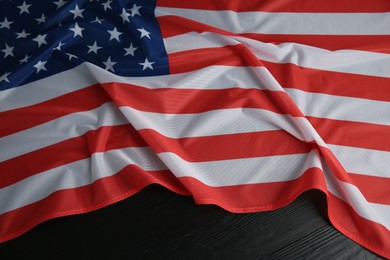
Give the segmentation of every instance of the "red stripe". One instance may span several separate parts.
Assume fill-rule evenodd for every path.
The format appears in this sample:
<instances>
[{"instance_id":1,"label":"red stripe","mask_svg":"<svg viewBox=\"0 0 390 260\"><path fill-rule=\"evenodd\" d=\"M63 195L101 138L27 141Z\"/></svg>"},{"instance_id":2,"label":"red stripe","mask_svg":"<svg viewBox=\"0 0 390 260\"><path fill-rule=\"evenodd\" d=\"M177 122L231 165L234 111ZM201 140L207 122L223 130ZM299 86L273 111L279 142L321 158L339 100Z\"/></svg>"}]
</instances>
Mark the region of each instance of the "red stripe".
<instances>
[{"instance_id":1,"label":"red stripe","mask_svg":"<svg viewBox=\"0 0 390 260\"><path fill-rule=\"evenodd\" d=\"M187 72L195 71L199 69L214 65L237 66L262 66L262 64L253 53L243 45L239 44L237 45L230 45L222 47L212 48L206 48L191 50L168 54L169 65L171 74L177 74Z\"/></svg>"},{"instance_id":2,"label":"red stripe","mask_svg":"<svg viewBox=\"0 0 390 260\"><path fill-rule=\"evenodd\" d=\"M94 152L103 152L108 150L117 149L128 147L142 147L147 145L131 125L122 125L120 126L105 126L98 129L89 131L81 136L69 139L38 150L14 158L0 163L0 188L7 186L44 171L52 169L82 159L89 158Z\"/></svg>"},{"instance_id":3,"label":"red stripe","mask_svg":"<svg viewBox=\"0 0 390 260\"><path fill-rule=\"evenodd\" d=\"M390 205L390 199L389 195L390 191L389 189L390 185L390 178L386 177L380 177L364 175L360 174L350 173L350 175L354 182L353 184L358 187L361 192L364 196L369 202L383 204Z\"/></svg>"},{"instance_id":4,"label":"red stripe","mask_svg":"<svg viewBox=\"0 0 390 260\"><path fill-rule=\"evenodd\" d=\"M103 85L104 88L118 106L128 106L143 111L174 114L185 114L200 113L213 110L222 109L245 108L255 108L264 109L281 114L289 114L293 116L301 116L302 114L287 94L286 92L254 89L231 88L227 89L184 89L166 88L152 89L128 84L114 83L108 83Z\"/></svg>"},{"instance_id":5,"label":"red stripe","mask_svg":"<svg viewBox=\"0 0 390 260\"><path fill-rule=\"evenodd\" d=\"M52 120L72 113L90 110L98 107L107 102L111 101L109 97L99 85L95 85L79 90L45 101L41 103L29 106L11 110L0 113L0 121L2 125L0 129L0 138Z\"/></svg>"},{"instance_id":6,"label":"red stripe","mask_svg":"<svg viewBox=\"0 0 390 260\"><path fill-rule=\"evenodd\" d=\"M389 230L383 226L375 222L366 219L358 215L349 204L341 200L332 194L328 192L328 212L329 218L334 227L351 239L370 250L382 256L390 259L390 240L388 239L390 236Z\"/></svg>"},{"instance_id":7,"label":"red stripe","mask_svg":"<svg viewBox=\"0 0 390 260\"><path fill-rule=\"evenodd\" d=\"M390 78L337 72L308 68L289 63L285 64L276 63L265 61L261 61L283 88L292 88L299 89L304 91L350 97L362 98L385 101L390 101L390 94L389 90Z\"/></svg>"},{"instance_id":8,"label":"red stripe","mask_svg":"<svg viewBox=\"0 0 390 260\"><path fill-rule=\"evenodd\" d=\"M174 176L168 171L155 171L151 172L145 171L134 165L130 165L120 171L120 172L113 176L100 179L89 185L72 189L61 190L53 193L44 199L15 210L0 215L0 226L1 234L0 241L3 242L14 238L23 234L36 225L49 219L63 216L83 213L98 209L124 199L136 193L146 186L155 183L160 183L171 190L179 194L188 195L188 193Z\"/></svg>"},{"instance_id":9,"label":"red stripe","mask_svg":"<svg viewBox=\"0 0 390 260\"><path fill-rule=\"evenodd\" d=\"M218 33L224 35L237 35L230 32L219 29L193 20L187 19L183 17L171 15L166 16L158 17L157 18L163 38L166 38L174 36L191 32L196 32L200 33L205 32L213 32Z\"/></svg>"},{"instance_id":10,"label":"red stripe","mask_svg":"<svg viewBox=\"0 0 390 260\"><path fill-rule=\"evenodd\" d=\"M170 15L157 18L160 25L163 38L166 38L191 32L196 32L200 33L205 32L212 32L229 36L237 36L249 38L260 41L275 44L290 42L308 45L330 50L334 50L347 49L369 51L390 54L390 35L310 35L286 34L258 34L254 33L236 34L226 31L204 24L192 20L177 16Z\"/></svg>"},{"instance_id":11,"label":"red stripe","mask_svg":"<svg viewBox=\"0 0 390 260\"><path fill-rule=\"evenodd\" d=\"M202 0L192 1L170 0L157 0L157 6L179 8L209 10L230 10L238 12L252 11L273 12L297 12L342 13L359 12L363 13L370 12L390 12L390 3L386 0L363 0L359 1L341 0L322 1L316 0L257 0L253 1L233 0Z\"/></svg>"},{"instance_id":12,"label":"red stripe","mask_svg":"<svg viewBox=\"0 0 390 260\"><path fill-rule=\"evenodd\" d=\"M333 144L356 147L386 151L390 151L390 126L381 125L366 123L346 121L322 118L308 117L307 118L322 138L327 144Z\"/></svg>"},{"instance_id":13,"label":"red stripe","mask_svg":"<svg viewBox=\"0 0 390 260\"><path fill-rule=\"evenodd\" d=\"M176 154L186 161L194 162L198 162L246 158L267 156L308 153L312 148L312 146L302 142L283 130L277 131L258 132L199 137L195 137L175 139L164 136L153 130L140 130L139 133L148 143L151 148L157 153L168 152L172 152Z\"/></svg>"}]
</instances>

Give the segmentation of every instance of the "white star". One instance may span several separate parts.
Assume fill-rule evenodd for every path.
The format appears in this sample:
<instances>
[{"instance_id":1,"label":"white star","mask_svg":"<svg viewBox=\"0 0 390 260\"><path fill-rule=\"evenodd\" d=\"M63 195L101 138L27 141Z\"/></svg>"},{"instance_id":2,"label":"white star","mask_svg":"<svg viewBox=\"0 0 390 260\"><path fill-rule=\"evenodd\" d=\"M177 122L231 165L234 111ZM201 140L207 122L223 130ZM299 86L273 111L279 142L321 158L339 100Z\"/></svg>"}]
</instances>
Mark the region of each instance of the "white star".
<instances>
[{"instance_id":1,"label":"white star","mask_svg":"<svg viewBox=\"0 0 390 260\"><path fill-rule=\"evenodd\" d=\"M79 9L78 5L76 3L75 9L73 10L68 11L74 14L73 20L74 19L78 17L84 18L83 17L82 12L86 9Z\"/></svg>"},{"instance_id":2,"label":"white star","mask_svg":"<svg viewBox=\"0 0 390 260\"><path fill-rule=\"evenodd\" d=\"M28 59L32 56L28 56L26 53L26 55L23 59L19 60L19 64L26 63L28 62Z\"/></svg>"},{"instance_id":3,"label":"white star","mask_svg":"<svg viewBox=\"0 0 390 260\"><path fill-rule=\"evenodd\" d=\"M111 57L109 57L106 62L103 62L103 63L105 66L105 70L110 70L114 72L113 66L117 63L116 62L112 62L111 59Z\"/></svg>"},{"instance_id":4,"label":"white star","mask_svg":"<svg viewBox=\"0 0 390 260\"><path fill-rule=\"evenodd\" d=\"M128 48L124 48L124 49L126 52L124 56L125 56L129 55L134 56L134 51L139 48L135 47L134 48L132 42Z\"/></svg>"},{"instance_id":5,"label":"white star","mask_svg":"<svg viewBox=\"0 0 390 260\"><path fill-rule=\"evenodd\" d=\"M61 0L58 1L53 3L56 5L57 5L57 10L63 6L66 2L67 1Z\"/></svg>"},{"instance_id":6,"label":"white star","mask_svg":"<svg viewBox=\"0 0 390 260\"><path fill-rule=\"evenodd\" d=\"M30 33L26 33L24 29L23 31L19 33L15 33L17 34L17 39L20 38L26 38L29 34L30 36Z\"/></svg>"},{"instance_id":7,"label":"white star","mask_svg":"<svg viewBox=\"0 0 390 260\"><path fill-rule=\"evenodd\" d=\"M94 21L90 22L93 23L97 23L102 24L102 21L104 21L104 20L100 20L97 16Z\"/></svg>"},{"instance_id":8,"label":"white star","mask_svg":"<svg viewBox=\"0 0 390 260\"><path fill-rule=\"evenodd\" d=\"M152 64L156 63L154 62L149 62L147 58L146 58L144 63L140 63L138 64L143 66L143 70L142 68L143 71L148 68L151 68L149 69L153 70Z\"/></svg>"},{"instance_id":9,"label":"white star","mask_svg":"<svg viewBox=\"0 0 390 260\"><path fill-rule=\"evenodd\" d=\"M25 0L22 5L17 6L17 8L21 9L20 10L20 13L18 14L21 14L25 12L28 14L29 14L29 10L27 9L32 5L30 4L26 4Z\"/></svg>"},{"instance_id":10,"label":"white star","mask_svg":"<svg viewBox=\"0 0 390 260\"><path fill-rule=\"evenodd\" d=\"M8 73L3 74L0 78L0 82L5 81L9 83L8 77L11 73L8 72Z\"/></svg>"},{"instance_id":11,"label":"white star","mask_svg":"<svg viewBox=\"0 0 390 260\"><path fill-rule=\"evenodd\" d=\"M93 53L97 54L97 51L103 47L101 47L97 46L97 42L95 41L93 45L89 45L87 46L89 49L87 54L91 52L95 52Z\"/></svg>"},{"instance_id":12,"label":"white star","mask_svg":"<svg viewBox=\"0 0 390 260\"><path fill-rule=\"evenodd\" d=\"M140 8L142 8L142 6L137 6L135 3L131 9L129 9L131 12L131 16L134 17L136 15L142 16L141 15L139 11Z\"/></svg>"},{"instance_id":13,"label":"white star","mask_svg":"<svg viewBox=\"0 0 390 260\"><path fill-rule=\"evenodd\" d=\"M142 27L141 29L136 29L141 32L141 34L140 38L142 38L146 36L147 38L151 39L149 35L151 33L147 31Z\"/></svg>"},{"instance_id":14,"label":"white star","mask_svg":"<svg viewBox=\"0 0 390 260\"><path fill-rule=\"evenodd\" d=\"M84 28L79 27L77 23L76 23L74 28L72 28L68 29L74 32L74 34L73 38L77 36L83 37L82 34L82 30L83 32Z\"/></svg>"},{"instance_id":15,"label":"white star","mask_svg":"<svg viewBox=\"0 0 390 260\"><path fill-rule=\"evenodd\" d=\"M131 14L127 13L125 9L122 9L122 13L120 15L123 20L123 23L128 22L130 23L129 17L130 15Z\"/></svg>"},{"instance_id":16,"label":"white star","mask_svg":"<svg viewBox=\"0 0 390 260\"><path fill-rule=\"evenodd\" d=\"M7 17L5 17L3 22L0 22L0 28L6 28L10 29L10 25L14 22L12 21L8 21Z\"/></svg>"},{"instance_id":17,"label":"white star","mask_svg":"<svg viewBox=\"0 0 390 260\"><path fill-rule=\"evenodd\" d=\"M122 33L123 32L118 32L115 26L113 30L107 30L107 31L110 35L110 39L108 40L116 39L119 43L119 37Z\"/></svg>"},{"instance_id":18,"label":"white star","mask_svg":"<svg viewBox=\"0 0 390 260\"><path fill-rule=\"evenodd\" d=\"M5 42L5 47L6 45L5 49L1 50L1 51L5 53L4 56L5 59L7 56L12 56L12 57L14 56L13 51L14 47L8 46Z\"/></svg>"},{"instance_id":19,"label":"white star","mask_svg":"<svg viewBox=\"0 0 390 260\"><path fill-rule=\"evenodd\" d=\"M39 47L43 44L47 44L46 40L45 39L47 35L47 34L43 35L39 35L35 38L32 40L35 41L38 43L38 47Z\"/></svg>"},{"instance_id":20,"label":"white star","mask_svg":"<svg viewBox=\"0 0 390 260\"><path fill-rule=\"evenodd\" d=\"M41 23L45 23L46 22L46 18L47 18L43 13L40 18L35 19L37 22L38 20L38 25Z\"/></svg>"},{"instance_id":21,"label":"white star","mask_svg":"<svg viewBox=\"0 0 390 260\"><path fill-rule=\"evenodd\" d=\"M69 57L69 61L73 60L71 59L73 58L77 59L78 57L75 55L68 53L65 54Z\"/></svg>"},{"instance_id":22,"label":"white star","mask_svg":"<svg viewBox=\"0 0 390 260\"><path fill-rule=\"evenodd\" d=\"M47 62L48 61L43 61L43 63L40 59L36 65L35 63L34 67L37 69L37 73L39 73L39 71L44 70L46 70L45 65Z\"/></svg>"},{"instance_id":23,"label":"white star","mask_svg":"<svg viewBox=\"0 0 390 260\"><path fill-rule=\"evenodd\" d=\"M102 4L104 8L104 12L105 11L108 9L112 9L110 5L111 5L112 0L108 0L107 2L103 3Z\"/></svg>"},{"instance_id":24,"label":"white star","mask_svg":"<svg viewBox=\"0 0 390 260\"><path fill-rule=\"evenodd\" d=\"M53 52L55 50L61 51L61 47L66 44L64 43L63 43L60 41L57 46L58 47L53 48Z\"/></svg>"}]
</instances>

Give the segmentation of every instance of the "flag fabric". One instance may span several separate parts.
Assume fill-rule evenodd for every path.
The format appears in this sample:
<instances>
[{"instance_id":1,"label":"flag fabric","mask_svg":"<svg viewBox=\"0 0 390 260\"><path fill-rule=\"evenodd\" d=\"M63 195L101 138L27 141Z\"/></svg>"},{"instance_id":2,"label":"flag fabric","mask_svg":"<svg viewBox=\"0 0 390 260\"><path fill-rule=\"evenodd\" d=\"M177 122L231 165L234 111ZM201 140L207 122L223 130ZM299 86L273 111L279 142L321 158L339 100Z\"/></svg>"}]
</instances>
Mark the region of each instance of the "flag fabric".
<instances>
[{"instance_id":1,"label":"flag fabric","mask_svg":"<svg viewBox=\"0 0 390 260\"><path fill-rule=\"evenodd\" d=\"M0 159L0 241L4 242L21 235L39 223L52 218L91 211L119 201L154 183L160 184L177 193L192 196L199 204L215 204L229 211L238 213L270 210L285 206L306 190L317 189L326 193L329 219L336 228L348 237L377 254L390 258L390 4L387 0L346 1L288 0L243 1L239 0L199 0L195 1L159 0L58 1L4 0L0 2Z\"/></svg>"}]
</instances>

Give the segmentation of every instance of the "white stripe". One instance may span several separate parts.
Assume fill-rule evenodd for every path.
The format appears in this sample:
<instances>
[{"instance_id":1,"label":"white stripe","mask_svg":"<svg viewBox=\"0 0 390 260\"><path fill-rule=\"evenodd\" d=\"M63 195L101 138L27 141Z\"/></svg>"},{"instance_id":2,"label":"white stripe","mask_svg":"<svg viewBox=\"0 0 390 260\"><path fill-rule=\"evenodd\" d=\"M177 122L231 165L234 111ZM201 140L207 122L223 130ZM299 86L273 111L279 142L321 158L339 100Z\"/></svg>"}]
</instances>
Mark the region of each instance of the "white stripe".
<instances>
[{"instance_id":1,"label":"white stripe","mask_svg":"<svg viewBox=\"0 0 390 260\"><path fill-rule=\"evenodd\" d=\"M328 145L329 148L347 172L352 173L362 174L372 176L390 178L390 152L368 149L337 145Z\"/></svg>"},{"instance_id":2,"label":"white stripe","mask_svg":"<svg viewBox=\"0 0 390 260\"><path fill-rule=\"evenodd\" d=\"M157 7L155 14L159 16L174 15L179 16L228 31L236 33L286 34L321 35L385 35L390 34L390 17L388 13L309 13L269 12L237 12L225 10L220 11L187 9L163 7Z\"/></svg>"},{"instance_id":3,"label":"white stripe","mask_svg":"<svg viewBox=\"0 0 390 260\"><path fill-rule=\"evenodd\" d=\"M152 89L163 88L190 89L225 89L239 87L237 88L256 89L272 89L274 85L264 86L264 79L270 75L267 69L263 67L243 67L221 66L212 66L187 73L147 77L124 77L113 74L93 64L85 63L68 71L50 76L46 78L20 87L7 90L0 92L0 112L32 105L84 88L94 84L115 82L124 83L141 86ZM281 86L277 88L272 90L281 90Z\"/></svg>"},{"instance_id":4,"label":"white stripe","mask_svg":"<svg viewBox=\"0 0 390 260\"><path fill-rule=\"evenodd\" d=\"M276 45L262 42L247 38L235 36L226 36L214 33L205 32L201 34L194 32L188 33L167 38L164 40L168 53L172 53L196 49L218 47L222 47L228 45L242 44L251 50L253 55L262 60L278 63L291 63L305 67L331 71L351 73L366 75L386 77L390 77L390 54L378 53L354 50L347 50L331 51L306 45L291 43L285 43Z\"/></svg>"},{"instance_id":5,"label":"white stripe","mask_svg":"<svg viewBox=\"0 0 390 260\"><path fill-rule=\"evenodd\" d=\"M89 111L70 114L48 122L25 130L2 138L0 138L0 147L4 152L0 153L0 162L16 157L65 140L74 137L80 136L90 130L94 130L102 126L108 126L121 125L127 123L126 120L115 105L111 102Z\"/></svg>"},{"instance_id":6,"label":"white stripe","mask_svg":"<svg viewBox=\"0 0 390 260\"><path fill-rule=\"evenodd\" d=\"M70 70L62 72L46 78L14 88L0 91L0 113L9 110L21 107L32 105L75 91L97 83L96 79L94 77L90 72L88 68L85 64L82 64Z\"/></svg>"},{"instance_id":7,"label":"white stripe","mask_svg":"<svg viewBox=\"0 0 390 260\"><path fill-rule=\"evenodd\" d=\"M390 119L389 115L390 107L390 102L371 100L359 98L338 96L318 93L311 93L300 90L287 88L286 91L305 116L312 116L316 117L334 119L377 124L386 125L390 125Z\"/></svg>"},{"instance_id":8,"label":"white stripe","mask_svg":"<svg viewBox=\"0 0 390 260\"><path fill-rule=\"evenodd\" d=\"M263 183L289 181L298 178L307 170L314 167L320 167L321 165L317 151L313 150L312 152L305 154L301 154L261 157L257 158L251 158L224 160L205 162L190 162L186 161L174 153L167 152L158 154L159 158L163 161L176 177L192 177L211 187L216 187L245 184Z\"/></svg>"},{"instance_id":9,"label":"white stripe","mask_svg":"<svg viewBox=\"0 0 390 260\"><path fill-rule=\"evenodd\" d=\"M190 32L182 34L166 38L164 38L164 42L166 49L167 53L170 54L180 52L205 48L213 48L226 46L233 45L237 45L243 43L239 40L243 37L232 36L228 36L216 33L210 32L196 33L198 32Z\"/></svg>"},{"instance_id":10,"label":"white stripe","mask_svg":"<svg viewBox=\"0 0 390 260\"><path fill-rule=\"evenodd\" d=\"M206 48L213 48L226 46L237 45L241 43L238 36L228 36L221 34L210 32L205 32L201 33L195 32L190 32L182 34L166 38L164 38L164 43L168 54L185 51Z\"/></svg>"},{"instance_id":11,"label":"white stripe","mask_svg":"<svg viewBox=\"0 0 390 260\"><path fill-rule=\"evenodd\" d=\"M19 208L43 199L52 193L59 190L75 188L90 184L102 178L111 176L118 172L125 167L132 164L140 167L146 171L163 170L167 169L166 167L150 148L128 148L108 151L101 153L94 153L90 158L78 161L40 173L22 180L12 185L0 189L0 214Z\"/></svg>"},{"instance_id":12,"label":"white stripe","mask_svg":"<svg viewBox=\"0 0 390 260\"><path fill-rule=\"evenodd\" d=\"M117 76L103 69L91 64L88 64L90 71L99 82L102 83L117 82L141 86L152 89L166 88L183 89L223 89L234 88L257 89L283 90L280 86L275 87L275 85L265 85L264 79L270 76L269 72L264 66L254 67L242 67L215 65L189 72L177 74L148 77L125 77Z\"/></svg>"},{"instance_id":13,"label":"white stripe","mask_svg":"<svg viewBox=\"0 0 390 260\"><path fill-rule=\"evenodd\" d=\"M378 53L365 51L351 50L345 50L331 51L302 44L286 43L277 45L264 43L246 38L239 38L259 59L280 63L292 63L300 66L325 70L375 76L390 77L390 54Z\"/></svg>"},{"instance_id":14,"label":"white stripe","mask_svg":"<svg viewBox=\"0 0 390 260\"><path fill-rule=\"evenodd\" d=\"M341 181L336 178L327 164L323 160L322 168L325 178L328 191L340 199L346 202L355 210L357 214L364 218L381 224L390 230L390 206L386 205L368 202L358 188L352 184Z\"/></svg>"},{"instance_id":15,"label":"white stripe","mask_svg":"<svg viewBox=\"0 0 390 260\"><path fill-rule=\"evenodd\" d=\"M175 138L206 136L212 136L216 135L265 131L278 130L283 129L299 139L308 142L315 140L319 145L326 147L326 145L312 126L305 118L293 117L286 115L282 115L261 109L243 108L216 110L194 114L166 114L140 111L129 107L119 107L122 112L133 126L136 130L145 129L153 129L168 137Z\"/></svg>"},{"instance_id":16,"label":"white stripe","mask_svg":"<svg viewBox=\"0 0 390 260\"><path fill-rule=\"evenodd\" d=\"M280 130L281 128L269 121L260 119L267 111L252 109L232 109L216 110L194 114L167 114L141 111L128 107L120 107L120 109L136 130L145 129L153 129L166 136L172 138L194 137L201 136L212 136L226 134L253 132L261 131Z\"/></svg>"}]
</instances>

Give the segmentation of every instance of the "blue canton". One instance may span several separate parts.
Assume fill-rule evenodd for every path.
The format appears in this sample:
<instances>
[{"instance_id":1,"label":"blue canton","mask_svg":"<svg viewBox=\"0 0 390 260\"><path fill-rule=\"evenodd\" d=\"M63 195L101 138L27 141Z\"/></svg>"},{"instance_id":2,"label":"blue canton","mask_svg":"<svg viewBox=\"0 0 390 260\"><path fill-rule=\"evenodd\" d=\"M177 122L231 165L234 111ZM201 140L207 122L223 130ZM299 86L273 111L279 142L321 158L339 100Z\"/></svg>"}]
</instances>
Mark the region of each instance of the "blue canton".
<instances>
[{"instance_id":1,"label":"blue canton","mask_svg":"<svg viewBox=\"0 0 390 260\"><path fill-rule=\"evenodd\" d=\"M102 0L68 0L47 1L27 0L0 0L0 90L16 87L72 68L84 62L89 62L118 75L125 76L146 76L169 74L168 60L158 23L154 15L155 1L149 0Z\"/></svg>"}]
</instances>

